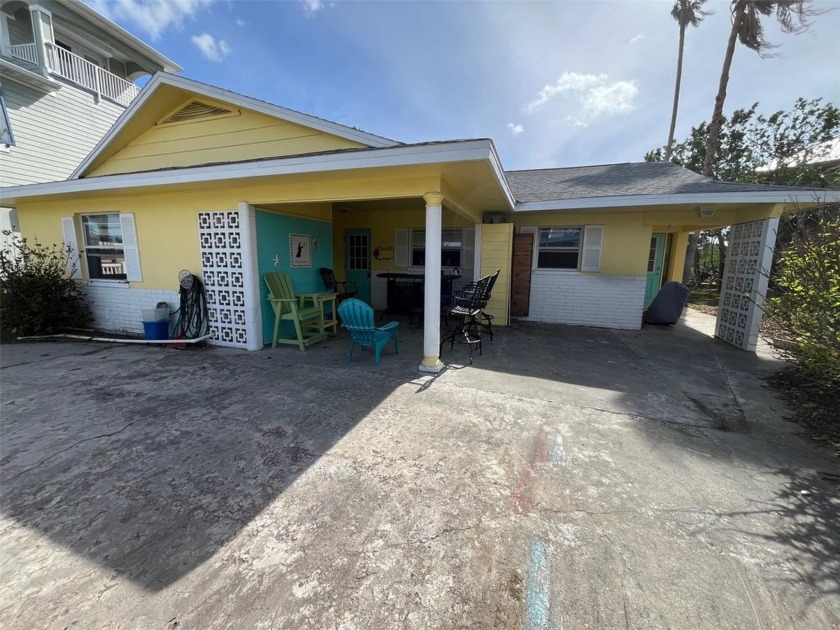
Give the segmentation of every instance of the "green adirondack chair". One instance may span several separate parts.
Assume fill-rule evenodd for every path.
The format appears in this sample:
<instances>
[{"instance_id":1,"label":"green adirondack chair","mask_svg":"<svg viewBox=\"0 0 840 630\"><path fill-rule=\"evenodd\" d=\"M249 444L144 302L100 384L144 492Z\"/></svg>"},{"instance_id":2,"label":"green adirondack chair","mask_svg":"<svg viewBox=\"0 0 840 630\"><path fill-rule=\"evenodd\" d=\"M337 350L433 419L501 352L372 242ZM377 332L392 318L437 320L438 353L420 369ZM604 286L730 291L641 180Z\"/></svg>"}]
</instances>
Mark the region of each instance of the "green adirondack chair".
<instances>
[{"instance_id":1,"label":"green adirondack chair","mask_svg":"<svg viewBox=\"0 0 840 630\"><path fill-rule=\"evenodd\" d=\"M276 348L277 343L297 345L301 351L305 351L305 346L326 339L326 334L324 324L323 311L316 294L304 294L296 296L290 279L287 274L278 272L267 272L264 277L269 293L268 299L275 313L273 333L272 348ZM281 321L293 322L295 334L288 337L279 336Z\"/></svg>"}]
</instances>

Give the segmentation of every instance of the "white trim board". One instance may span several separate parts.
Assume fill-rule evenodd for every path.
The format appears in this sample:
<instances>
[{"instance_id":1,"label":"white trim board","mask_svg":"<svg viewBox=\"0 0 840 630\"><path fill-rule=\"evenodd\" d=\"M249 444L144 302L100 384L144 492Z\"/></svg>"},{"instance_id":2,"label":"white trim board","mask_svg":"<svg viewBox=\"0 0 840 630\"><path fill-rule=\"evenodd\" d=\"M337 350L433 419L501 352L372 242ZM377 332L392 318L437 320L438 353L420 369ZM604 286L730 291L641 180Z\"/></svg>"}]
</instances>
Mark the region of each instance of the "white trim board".
<instances>
[{"instance_id":1,"label":"white trim board","mask_svg":"<svg viewBox=\"0 0 840 630\"><path fill-rule=\"evenodd\" d=\"M667 205L730 204L802 202L817 203L822 204L840 202L840 191L823 189L805 190L800 189L792 191L689 193L661 195L631 195L604 197L578 198L561 200L517 203L514 212L542 212L564 210L573 211L585 209L610 209L626 207L645 207Z\"/></svg>"},{"instance_id":2,"label":"white trim board","mask_svg":"<svg viewBox=\"0 0 840 630\"><path fill-rule=\"evenodd\" d=\"M488 140L476 140L416 146L399 146L391 148L363 150L352 150L344 152L205 166L96 177L38 184L31 184L0 190L0 197L5 205L13 205L21 200L35 197L97 191L107 191L131 188L147 188L166 185L320 172L332 172L359 169L486 160L492 164L492 142Z\"/></svg>"}]
</instances>

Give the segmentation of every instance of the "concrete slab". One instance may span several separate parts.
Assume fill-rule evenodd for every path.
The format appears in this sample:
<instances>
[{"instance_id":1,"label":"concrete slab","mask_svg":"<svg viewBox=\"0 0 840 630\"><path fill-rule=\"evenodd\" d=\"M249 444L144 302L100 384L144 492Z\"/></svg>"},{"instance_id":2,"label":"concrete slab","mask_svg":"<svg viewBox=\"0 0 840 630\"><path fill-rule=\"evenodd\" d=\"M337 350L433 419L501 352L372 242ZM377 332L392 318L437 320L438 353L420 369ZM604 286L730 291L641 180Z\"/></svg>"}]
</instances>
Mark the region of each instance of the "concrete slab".
<instances>
[{"instance_id":1,"label":"concrete slab","mask_svg":"<svg viewBox=\"0 0 840 630\"><path fill-rule=\"evenodd\" d=\"M379 366L363 353L346 362L347 339L340 335L303 353L291 348L249 353L215 348L184 351L104 344L50 343L3 346L0 352L2 399L0 552L3 574L0 607L4 628L557 628L834 628L840 624L838 460L801 440L760 377L779 367L773 357L750 355L713 341L691 314L679 327L628 332L522 324L497 331L496 340L468 367L466 348L444 349L447 370L433 377L417 373L423 332L401 325L401 354L385 353Z\"/></svg>"}]
</instances>

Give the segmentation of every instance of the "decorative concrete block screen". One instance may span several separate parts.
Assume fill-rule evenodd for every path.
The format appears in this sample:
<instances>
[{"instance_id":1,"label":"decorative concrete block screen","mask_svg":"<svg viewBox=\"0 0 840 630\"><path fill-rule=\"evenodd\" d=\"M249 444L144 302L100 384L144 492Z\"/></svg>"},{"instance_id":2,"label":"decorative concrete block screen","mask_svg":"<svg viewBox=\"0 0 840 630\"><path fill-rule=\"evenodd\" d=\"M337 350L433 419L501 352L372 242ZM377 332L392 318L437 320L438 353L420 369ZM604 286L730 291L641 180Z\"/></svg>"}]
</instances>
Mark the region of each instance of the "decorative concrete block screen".
<instances>
[{"instance_id":1,"label":"decorative concrete block screen","mask_svg":"<svg viewBox=\"0 0 840 630\"><path fill-rule=\"evenodd\" d=\"M218 345L243 348L247 347L247 336L245 306L246 302L242 245L244 240L241 230L241 223L239 211L198 212L200 249L202 265L202 273L207 295L210 325L211 343Z\"/></svg>"},{"instance_id":2,"label":"decorative concrete block screen","mask_svg":"<svg viewBox=\"0 0 840 630\"><path fill-rule=\"evenodd\" d=\"M766 220L732 225L716 326L716 336L738 347L752 351L756 349L762 316L778 223L778 219L772 218Z\"/></svg>"}]
</instances>

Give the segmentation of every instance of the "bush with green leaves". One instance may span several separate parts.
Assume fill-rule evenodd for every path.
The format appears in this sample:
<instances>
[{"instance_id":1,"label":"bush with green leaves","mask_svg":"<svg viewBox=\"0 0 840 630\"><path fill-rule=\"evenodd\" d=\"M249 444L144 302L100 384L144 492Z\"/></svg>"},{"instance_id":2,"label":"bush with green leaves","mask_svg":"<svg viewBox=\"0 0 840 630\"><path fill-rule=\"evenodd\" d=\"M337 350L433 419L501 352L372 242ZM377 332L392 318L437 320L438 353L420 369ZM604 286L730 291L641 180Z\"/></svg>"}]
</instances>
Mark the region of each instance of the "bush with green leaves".
<instances>
[{"instance_id":1,"label":"bush with green leaves","mask_svg":"<svg viewBox=\"0 0 840 630\"><path fill-rule=\"evenodd\" d=\"M802 224L796 231L790 243L781 253L774 275L771 297L767 301L767 315L786 341L784 354L810 373L821 389L836 390L840 387L840 212L833 209L823 212L818 220Z\"/></svg>"},{"instance_id":2,"label":"bush with green leaves","mask_svg":"<svg viewBox=\"0 0 840 630\"><path fill-rule=\"evenodd\" d=\"M84 326L89 318L89 311L79 291L78 283L68 276L68 261L72 252L70 247L55 244L43 245L36 240L31 243L26 239L5 231L8 245L0 250L0 331L4 339L33 335L57 333L65 329Z\"/></svg>"}]
</instances>

